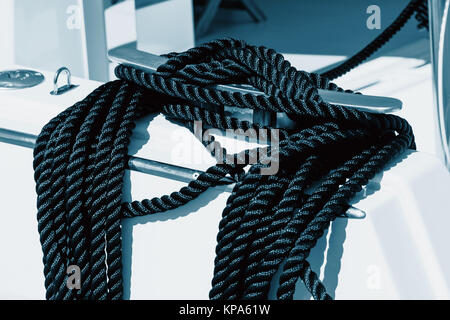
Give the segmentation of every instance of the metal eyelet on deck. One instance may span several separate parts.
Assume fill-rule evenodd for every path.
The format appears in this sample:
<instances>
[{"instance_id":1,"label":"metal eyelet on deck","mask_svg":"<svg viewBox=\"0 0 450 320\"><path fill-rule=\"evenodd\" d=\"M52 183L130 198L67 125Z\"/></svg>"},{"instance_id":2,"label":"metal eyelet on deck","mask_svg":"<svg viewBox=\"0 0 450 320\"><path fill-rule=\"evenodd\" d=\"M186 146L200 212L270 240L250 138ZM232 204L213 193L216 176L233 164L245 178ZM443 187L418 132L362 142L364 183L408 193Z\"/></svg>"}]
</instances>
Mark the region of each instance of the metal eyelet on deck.
<instances>
[{"instance_id":1,"label":"metal eyelet on deck","mask_svg":"<svg viewBox=\"0 0 450 320\"><path fill-rule=\"evenodd\" d=\"M66 67L60 67L56 72L54 78L54 90L50 92L50 94L55 95L60 95L68 91L77 87L79 86L71 83L71 74L70 70ZM59 76L63 71L67 76L67 84L61 87L58 87L58 80Z\"/></svg>"}]
</instances>

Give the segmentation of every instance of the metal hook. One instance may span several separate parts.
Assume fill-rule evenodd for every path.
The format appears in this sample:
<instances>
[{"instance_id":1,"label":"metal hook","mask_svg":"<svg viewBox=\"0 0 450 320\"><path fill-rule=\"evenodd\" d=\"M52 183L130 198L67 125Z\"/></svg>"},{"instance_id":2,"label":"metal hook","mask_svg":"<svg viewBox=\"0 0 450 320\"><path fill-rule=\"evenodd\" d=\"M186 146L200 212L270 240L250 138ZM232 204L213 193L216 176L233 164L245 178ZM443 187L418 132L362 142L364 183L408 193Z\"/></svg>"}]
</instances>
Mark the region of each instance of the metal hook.
<instances>
[{"instance_id":1,"label":"metal hook","mask_svg":"<svg viewBox=\"0 0 450 320\"><path fill-rule=\"evenodd\" d=\"M60 95L68 91L77 87L79 86L71 83L71 74L70 70L66 67L61 67L56 71L53 82L54 84L54 90L50 92L50 94L55 95ZM67 76L67 84L61 87L58 87L58 79L61 73L63 73L64 72Z\"/></svg>"}]
</instances>

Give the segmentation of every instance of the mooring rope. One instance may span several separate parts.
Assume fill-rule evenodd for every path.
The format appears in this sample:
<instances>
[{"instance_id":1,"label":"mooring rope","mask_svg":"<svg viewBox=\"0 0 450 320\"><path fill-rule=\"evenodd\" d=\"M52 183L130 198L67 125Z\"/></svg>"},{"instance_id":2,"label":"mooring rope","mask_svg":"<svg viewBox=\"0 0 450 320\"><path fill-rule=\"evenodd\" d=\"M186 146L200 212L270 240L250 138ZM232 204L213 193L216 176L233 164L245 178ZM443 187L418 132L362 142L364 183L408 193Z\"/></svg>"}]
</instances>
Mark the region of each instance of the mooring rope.
<instances>
[{"instance_id":1,"label":"mooring rope","mask_svg":"<svg viewBox=\"0 0 450 320\"><path fill-rule=\"evenodd\" d=\"M272 49L248 45L242 41L227 39L211 42L178 54L169 54L169 60L154 73L148 73L123 64L116 67L117 80L102 85L84 99L55 117L41 131L34 150L34 162L38 215L38 226L43 253L46 299L122 299L121 219L162 212L177 208L196 198L207 189L219 185L224 177L231 176L238 180L223 211L218 233L214 273L210 299L266 299L274 273L281 267L280 285L276 296L281 299L292 299L296 283L300 277L315 299L331 299L322 283L306 261L310 251L333 220L349 208L348 203L376 173L408 148L415 148L413 132L406 120L394 115L367 113L325 102L318 93L318 89L344 91L325 76L297 70ZM260 153L247 150L230 156L213 138L203 144L216 156L220 149L220 161L180 190L169 195L139 201L123 202L122 193L124 172L127 167L127 149L135 121L150 113L162 113L169 119L183 123L192 130L192 121L201 121L205 127L261 132L277 129L279 146L257 147L256 151L266 150L264 159L254 157ZM294 129L266 127L203 108L204 104L245 108L286 113L297 121ZM249 84L266 94L262 95L218 90L213 84ZM75 291L67 287L67 266L77 265L81 271L81 288ZM275 174L262 175L261 170L268 167L268 161L277 162L279 169ZM354 65L352 61L324 75L340 75ZM305 191L317 185L312 194ZM410 3L408 14L415 13ZM401 19L408 19L402 12ZM249 171L243 170L250 163Z\"/></svg>"}]
</instances>

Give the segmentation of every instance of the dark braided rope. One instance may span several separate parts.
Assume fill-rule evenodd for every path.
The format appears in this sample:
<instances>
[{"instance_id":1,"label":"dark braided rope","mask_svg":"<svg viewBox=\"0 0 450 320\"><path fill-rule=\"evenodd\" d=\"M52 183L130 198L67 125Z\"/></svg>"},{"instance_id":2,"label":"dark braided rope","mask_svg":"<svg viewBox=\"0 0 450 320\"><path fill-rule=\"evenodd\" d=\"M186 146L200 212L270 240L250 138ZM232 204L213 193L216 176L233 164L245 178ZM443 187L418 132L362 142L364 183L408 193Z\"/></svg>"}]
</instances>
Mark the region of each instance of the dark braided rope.
<instances>
[{"instance_id":1,"label":"dark braided rope","mask_svg":"<svg viewBox=\"0 0 450 320\"><path fill-rule=\"evenodd\" d=\"M239 280L237 278L233 278L228 275L233 272L233 268L235 261L232 259L240 260L244 258L243 256L244 252L238 248L234 252L230 253L227 252L223 254L222 261L218 262L216 260L216 268L215 279L217 278L221 280L225 278L229 286L232 286L228 283ZM240 217L236 217L234 223L235 225L239 226L239 229L242 230L242 224L245 220ZM321 144L329 146L332 145L333 140L324 139L326 140L318 140ZM310 145L307 145L311 151L319 149L319 145L314 143ZM240 234L238 231L237 235L233 235L233 241L239 245L238 239ZM241 236L245 237L251 241L251 238L249 234L246 234ZM214 281L213 279L213 288L211 292L214 294L215 290ZM331 135L332 139L337 139L339 135L335 136ZM270 245L270 242L265 241L265 246ZM247 215L252 215L254 212L246 212ZM226 270L217 270L218 267L222 267ZM302 153L307 155L308 154L306 150L302 151ZM217 258L222 257L218 253ZM266 207L266 209L270 209L272 207ZM218 246L223 245L219 242ZM236 282L233 286L237 286Z\"/></svg>"},{"instance_id":2,"label":"dark braided rope","mask_svg":"<svg viewBox=\"0 0 450 320\"><path fill-rule=\"evenodd\" d=\"M86 108L95 101L99 99L100 94L108 87L105 85L97 89L86 99L63 112L57 117L50 121L42 130L36 142L34 153L34 165L35 171L36 189L38 196L37 204L38 210L38 225L44 256L44 273L46 280L45 284L47 291L46 299L53 299L55 292L55 285L57 284L54 280L58 272L66 272L62 265L61 256L63 251L61 247L64 243L60 243L55 239L54 224L53 226L54 214L54 210L49 205L49 199L51 198L50 187L50 178L52 170L53 157L53 150L55 146L56 137L63 124L63 122L73 110L82 108Z\"/></svg>"},{"instance_id":3,"label":"dark braided rope","mask_svg":"<svg viewBox=\"0 0 450 320\"><path fill-rule=\"evenodd\" d=\"M397 156L400 151L404 149L407 143L403 137L397 137L378 152L361 168L334 194L330 200L309 224L298 238L293 249L290 252L280 278L280 286L277 293L279 299L292 299L295 289L295 283L299 276L304 277L303 271L305 267L306 258L317 241L322 235L324 230L328 227L330 222L336 218L336 213L339 213L343 205L348 198L352 197L361 190L361 186L367 184L369 180L376 174L387 160ZM323 294L315 294L314 288L310 287L309 289L313 296L318 296Z\"/></svg>"},{"instance_id":4,"label":"dark braided rope","mask_svg":"<svg viewBox=\"0 0 450 320\"><path fill-rule=\"evenodd\" d=\"M108 175L108 185L110 201L107 202L107 212L109 212L106 219L106 243L108 250L107 256L108 274L108 289L109 299L114 300L121 299L123 290L122 286L121 245L121 225L120 221L121 213L122 191L122 183L127 161L126 157L131 131L134 126L133 117L142 95L141 91L136 91L132 97L130 104L125 111L125 115L116 134L113 152L112 150L110 169Z\"/></svg>"},{"instance_id":5,"label":"dark braided rope","mask_svg":"<svg viewBox=\"0 0 450 320\"><path fill-rule=\"evenodd\" d=\"M131 94L128 83L122 83L112 103L103 125L97 146L95 161L94 176L93 183L94 187L90 196L86 201L89 207L89 211L91 230L90 244L91 252L90 257L91 279L92 285L95 289L91 293L91 298L105 300L108 293L106 282L107 274L104 251L108 250L104 239L106 236L106 218L111 215L106 210L106 205L115 199L109 198L109 167L115 164L111 161L111 156L114 146L114 133L118 131L118 127L120 122L124 121L122 112L124 112L122 105L132 105L126 97Z\"/></svg>"},{"instance_id":6,"label":"dark braided rope","mask_svg":"<svg viewBox=\"0 0 450 320\"><path fill-rule=\"evenodd\" d=\"M92 109L83 124L77 137L77 142L81 141L83 143L77 147L75 146L72 154L73 158L70 164L76 164L81 166L70 171L74 179L78 179L79 185L73 185L69 183L68 192L69 197L67 204L73 219L77 219L77 223L72 223L71 234L73 235L71 248L75 248L73 257L74 257L73 265L83 266L81 275L84 280L82 284L82 289L80 293L80 298L87 299L91 297L90 282L91 284L90 261L89 259L90 253L87 248L90 243L90 231L88 227L84 227L83 223L87 223L90 218L90 203L91 199L90 194L92 191L92 183L95 177L95 170L97 165L96 158L96 146L94 141L101 127L95 124L105 122L105 115L108 111L100 109ZM76 206L69 201L72 200L77 200L78 202ZM87 159L83 157L86 154L90 155ZM80 189L84 191L80 193ZM80 208L82 213L80 216ZM71 189L72 185L75 188Z\"/></svg>"},{"instance_id":7,"label":"dark braided rope","mask_svg":"<svg viewBox=\"0 0 450 320\"><path fill-rule=\"evenodd\" d=\"M305 196L305 191L310 185L311 181L315 181L322 174L329 169L323 164L321 166L318 160L322 160L316 155L309 157L291 181L282 198L282 200L277 206L273 208L274 213L267 216L265 221L252 222L258 227L255 231L253 240L248 250L249 254L247 258L247 268L241 281L245 281L254 272L258 265L258 263L264 255L264 251L267 250L268 245L276 238L272 236L279 234L284 226L290 221L292 213L296 207L300 205ZM357 150L357 145L355 144L355 153Z\"/></svg>"},{"instance_id":8,"label":"dark braided rope","mask_svg":"<svg viewBox=\"0 0 450 320\"><path fill-rule=\"evenodd\" d=\"M411 128L405 120L391 115L374 115L324 102L318 94L318 89L343 90L320 75L298 71L272 49L250 46L235 40L218 40L179 54L171 54L167 63L154 75L123 65L117 67L116 74L125 80L105 84L79 103L63 112L42 129L35 148L35 177L37 185L39 230L44 254L44 271L48 299L122 299L120 219L167 211L178 207L194 199L208 188L217 186L225 176L235 177L239 180L227 202L219 228L211 299L265 298L271 278L283 259L289 255L289 267L283 275L278 297L291 298L291 286L300 276L315 299L330 298L306 259L319 234L336 215L345 211L353 194L346 189L357 190L391 158L381 154L369 164L365 150L383 150L391 155L415 146ZM237 120L217 112L200 108L202 104L225 105L287 113L298 121L298 128L278 130L279 144L229 155L210 134L202 142L221 162L210 168L177 192L158 198L122 203L122 180L127 160L127 148L134 121L146 112L161 112L174 121L181 122L193 131L192 121L201 121L205 125L223 130L232 129L243 135L248 130L263 134L262 141L272 134L272 128ZM266 94L256 95L224 91L209 87L215 83L249 83ZM65 286L66 266L77 264L82 269L82 289L75 294ZM276 175L261 176L260 171L266 166L267 160L276 161L280 169ZM311 196L305 193L323 174L327 178ZM242 170L248 163L252 163L247 174ZM257 157L258 151L266 151L265 155Z\"/></svg>"},{"instance_id":9,"label":"dark braided rope","mask_svg":"<svg viewBox=\"0 0 450 320\"><path fill-rule=\"evenodd\" d=\"M308 222L313 220L317 211L338 188L340 184L348 177L351 171L369 156L370 151L357 155L346 163L329 174L328 178L324 180L311 196L306 199L301 207L293 212L290 221L282 228L272 229L263 242L270 244L261 255L265 258L259 260L257 270L260 272L255 272L246 275L246 287L244 296L247 298L259 298L267 294L269 288L270 280L277 270L279 266L289 252L302 229Z\"/></svg>"}]
</instances>

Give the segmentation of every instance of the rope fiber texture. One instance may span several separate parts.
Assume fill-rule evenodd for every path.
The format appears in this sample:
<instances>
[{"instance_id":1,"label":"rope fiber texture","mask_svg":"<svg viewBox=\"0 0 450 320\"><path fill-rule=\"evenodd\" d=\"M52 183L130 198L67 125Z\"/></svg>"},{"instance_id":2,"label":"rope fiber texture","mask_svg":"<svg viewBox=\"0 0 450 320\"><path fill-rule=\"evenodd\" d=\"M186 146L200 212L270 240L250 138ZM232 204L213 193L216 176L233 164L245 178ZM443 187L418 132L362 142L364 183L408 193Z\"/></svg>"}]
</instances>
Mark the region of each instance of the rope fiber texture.
<instances>
[{"instance_id":1,"label":"rope fiber texture","mask_svg":"<svg viewBox=\"0 0 450 320\"><path fill-rule=\"evenodd\" d=\"M114 300L122 298L121 219L164 212L181 206L194 199L207 189L219 185L223 177L230 176L238 179L223 211L218 231L214 273L210 299L266 299L272 278L277 270L281 269L277 298L292 299L297 281L301 279L315 299L332 299L307 260L310 251L334 219L348 209L348 203L374 175L408 148L415 149L414 137L410 125L403 119L393 115L367 113L343 106L327 104L318 93L318 89L343 91L325 76L296 70L275 50L250 45L238 40L226 39L210 42L182 53L168 55L169 60L154 73L148 73L122 64L114 70L119 79L100 86L83 100L68 108L45 125L38 137L34 151L34 166L37 196L38 226L43 253L46 299L85 299ZM192 129L192 121L201 121L206 126L222 129L255 129L278 129L279 147L265 147L266 159L258 158L256 163L250 161L255 154L251 149L231 156L213 139L205 144L214 156L213 145L220 149L224 161L211 167L177 192L157 198L123 203L122 195L123 179L128 160L127 149L135 121L143 116L157 112ZM203 105L230 106L286 113L297 121L294 129L262 127L258 124L232 118L223 113L206 109ZM266 94L258 95L218 90L213 84L249 84ZM67 288L67 268L72 264L81 269L81 288L77 290ZM273 175L261 175L260 170L266 166L268 160L279 162L279 171ZM316 185L311 195L305 191ZM248 171L242 170L251 162Z\"/></svg>"}]
</instances>

